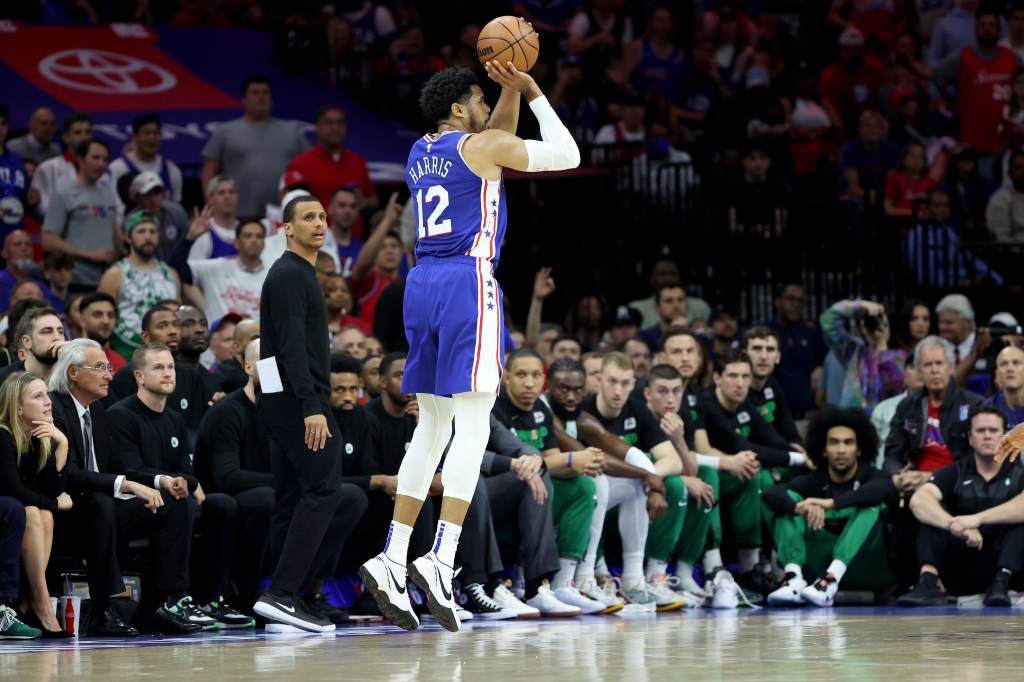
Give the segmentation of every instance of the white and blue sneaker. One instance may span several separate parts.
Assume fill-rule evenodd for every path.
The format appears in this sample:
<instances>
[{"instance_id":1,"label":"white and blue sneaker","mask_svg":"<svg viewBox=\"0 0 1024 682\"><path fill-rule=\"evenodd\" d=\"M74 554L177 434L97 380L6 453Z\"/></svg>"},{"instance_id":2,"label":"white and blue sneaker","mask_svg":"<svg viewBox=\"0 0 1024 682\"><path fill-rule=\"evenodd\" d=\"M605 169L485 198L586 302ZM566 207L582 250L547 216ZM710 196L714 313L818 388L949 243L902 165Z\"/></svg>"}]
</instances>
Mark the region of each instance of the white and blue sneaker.
<instances>
[{"instance_id":1,"label":"white and blue sneaker","mask_svg":"<svg viewBox=\"0 0 1024 682\"><path fill-rule=\"evenodd\" d=\"M419 626L419 619L414 611L410 600L406 568L390 560L383 552L361 565L358 572L360 577L367 589L373 596L382 614L392 623L406 630L416 630Z\"/></svg>"},{"instance_id":2,"label":"white and blue sneaker","mask_svg":"<svg viewBox=\"0 0 1024 682\"><path fill-rule=\"evenodd\" d=\"M460 622L452 584L455 572L453 568L446 565L439 561L433 551L427 554L413 561L408 570L409 579L425 592L427 599L427 607L436 620L449 632L459 632Z\"/></svg>"}]
</instances>

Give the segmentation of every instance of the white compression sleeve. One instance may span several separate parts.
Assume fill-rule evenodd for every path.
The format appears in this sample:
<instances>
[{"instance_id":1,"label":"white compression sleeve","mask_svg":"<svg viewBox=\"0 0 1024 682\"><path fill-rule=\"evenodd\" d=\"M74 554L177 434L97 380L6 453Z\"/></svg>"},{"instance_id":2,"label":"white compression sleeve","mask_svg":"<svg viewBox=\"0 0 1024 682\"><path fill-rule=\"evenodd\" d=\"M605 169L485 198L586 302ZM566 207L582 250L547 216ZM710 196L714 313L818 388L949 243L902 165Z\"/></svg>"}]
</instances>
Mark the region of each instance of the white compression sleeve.
<instances>
[{"instance_id":1,"label":"white compression sleeve","mask_svg":"<svg viewBox=\"0 0 1024 682\"><path fill-rule=\"evenodd\" d=\"M532 140L525 140L529 161L528 172L534 172L556 170L564 170L578 167L580 163L580 153L577 145L571 134L555 113L546 97L540 96L528 104L538 120L542 141Z\"/></svg>"},{"instance_id":2,"label":"white compression sleeve","mask_svg":"<svg viewBox=\"0 0 1024 682\"><path fill-rule=\"evenodd\" d=\"M696 454L696 459L698 466L706 466L716 470L718 470L720 465L720 460L718 457L701 454Z\"/></svg>"},{"instance_id":3,"label":"white compression sleeve","mask_svg":"<svg viewBox=\"0 0 1024 682\"><path fill-rule=\"evenodd\" d=\"M631 447L627 452L624 458L625 463L644 470L652 474L656 473L655 466L648 455L641 450L635 447Z\"/></svg>"}]
</instances>

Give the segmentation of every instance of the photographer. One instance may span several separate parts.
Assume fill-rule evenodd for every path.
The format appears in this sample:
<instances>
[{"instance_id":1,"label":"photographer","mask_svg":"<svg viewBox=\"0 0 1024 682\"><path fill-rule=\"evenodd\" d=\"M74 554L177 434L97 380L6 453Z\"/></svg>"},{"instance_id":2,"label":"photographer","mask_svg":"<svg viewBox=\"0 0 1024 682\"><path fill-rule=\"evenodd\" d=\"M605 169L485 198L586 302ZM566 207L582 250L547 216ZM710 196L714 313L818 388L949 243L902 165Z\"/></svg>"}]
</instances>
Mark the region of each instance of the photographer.
<instances>
[{"instance_id":1,"label":"photographer","mask_svg":"<svg viewBox=\"0 0 1024 682\"><path fill-rule=\"evenodd\" d=\"M858 407L870 409L886 398L896 395L902 390L905 350L889 348L890 328L885 308L880 303L858 299L850 299L837 302L820 315L820 327L826 342L844 368L844 380L839 407Z\"/></svg>"},{"instance_id":2,"label":"photographer","mask_svg":"<svg viewBox=\"0 0 1024 682\"><path fill-rule=\"evenodd\" d=\"M971 351L965 355L957 366L955 376L957 384L981 395L989 395L991 391L991 379L996 370L996 358L1008 346L1019 345L1022 340L1022 329L1015 317L1008 312L1001 312L991 316L986 327L979 327L976 331L974 343ZM997 388L1006 389L1003 383L999 382ZM1012 426L1016 423L1007 413Z\"/></svg>"}]
</instances>

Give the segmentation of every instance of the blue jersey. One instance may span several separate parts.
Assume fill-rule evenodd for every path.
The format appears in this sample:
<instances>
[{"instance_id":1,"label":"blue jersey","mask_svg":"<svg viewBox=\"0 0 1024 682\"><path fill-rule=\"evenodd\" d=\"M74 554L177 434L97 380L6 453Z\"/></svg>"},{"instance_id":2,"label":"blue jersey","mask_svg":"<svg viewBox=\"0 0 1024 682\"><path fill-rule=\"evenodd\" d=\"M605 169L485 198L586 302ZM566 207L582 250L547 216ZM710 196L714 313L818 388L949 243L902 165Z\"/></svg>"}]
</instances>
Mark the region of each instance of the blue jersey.
<instances>
[{"instance_id":1,"label":"blue jersey","mask_svg":"<svg viewBox=\"0 0 1024 682\"><path fill-rule=\"evenodd\" d=\"M21 157L5 149L4 145L0 141L0 240L13 230L22 228L27 200L28 177Z\"/></svg>"},{"instance_id":2,"label":"blue jersey","mask_svg":"<svg viewBox=\"0 0 1024 682\"><path fill-rule=\"evenodd\" d=\"M406 179L413 200L417 230L416 257L427 257L469 256L497 263L506 227L506 207L502 180L488 180L475 175L466 164L461 153L462 146L472 134L453 131L440 133L436 140L431 136L424 136L413 145L407 166Z\"/></svg>"}]
</instances>

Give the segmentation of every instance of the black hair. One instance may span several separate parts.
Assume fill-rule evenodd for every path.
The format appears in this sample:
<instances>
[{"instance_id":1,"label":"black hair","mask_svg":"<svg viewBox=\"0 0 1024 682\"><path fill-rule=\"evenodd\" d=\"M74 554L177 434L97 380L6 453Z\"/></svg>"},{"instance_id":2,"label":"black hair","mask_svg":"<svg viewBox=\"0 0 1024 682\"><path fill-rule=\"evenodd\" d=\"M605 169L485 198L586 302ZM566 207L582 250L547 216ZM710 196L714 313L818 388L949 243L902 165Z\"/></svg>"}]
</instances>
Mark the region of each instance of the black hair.
<instances>
[{"instance_id":1,"label":"black hair","mask_svg":"<svg viewBox=\"0 0 1024 682\"><path fill-rule=\"evenodd\" d=\"M255 84L265 84L272 89L272 84L269 78L265 74L259 73L252 74L243 79L241 83L241 93L244 97L250 85Z\"/></svg>"},{"instance_id":2,"label":"black hair","mask_svg":"<svg viewBox=\"0 0 1024 682\"><path fill-rule=\"evenodd\" d=\"M582 362L567 357L561 358L552 363L548 369L547 377L551 377L560 372L577 372L585 376L586 372Z\"/></svg>"},{"instance_id":3,"label":"black hair","mask_svg":"<svg viewBox=\"0 0 1024 682\"><path fill-rule=\"evenodd\" d=\"M391 365L398 361L405 360L407 357L407 353L401 352L392 352L385 355L382 359L378 369L379 376L385 376L390 369Z\"/></svg>"},{"instance_id":4,"label":"black hair","mask_svg":"<svg viewBox=\"0 0 1024 682\"><path fill-rule=\"evenodd\" d=\"M133 119L131 125L133 134L138 134L142 127L146 125L155 123L158 127L161 126L161 121L159 115L155 113L148 113L137 116Z\"/></svg>"},{"instance_id":5,"label":"black hair","mask_svg":"<svg viewBox=\"0 0 1024 682\"><path fill-rule=\"evenodd\" d=\"M879 444L878 434L866 412L860 408L841 408L826 404L810 422L807 435L807 452L812 461L819 462L824 460L828 432L835 427L847 427L854 431L858 450L858 459L873 464L878 452Z\"/></svg>"},{"instance_id":6,"label":"black hair","mask_svg":"<svg viewBox=\"0 0 1024 682\"><path fill-rule=\"evenodd\" d=\"M174 313L172 309L162 303L157 303L144 313L141 323L141 330L148 332L152 318L156 313L164 311Z\"/></svg>"},{"instance_id":7,"label":"black hair","mask_svg":"<svg viewBox=\"0 0 1024 682\"><path fill-rule=\"evenodd\" d=\"M582 354L583 348L582 344L579 339L571 334L567 333L560 333L556 338L552 340L551 345L552 350L558 343L565 341L570 341L574 343L579 346Z\"/></svg>"},{"instance_id":8,"label":"black hair","mask_svg":"<svg viewBox=\"0 0 1024 682\"><path fill-rule=\"evenodd\" d=\"M89 113L82 111L75 111L68 114L65 118L63 124L63 133L69 133L73 125L80 122L86 122L92 125L92 119Z\"/></svg>"},{"instance_id":9,"label":"black hair","mask_svg":"<svg viewBox=\"0 0 1024 682\"><path fill-rule=\"evenodd\" d=\"M110 147L105 141L95 138L92 138L81 141L77 146L74 151L76 158L83 158L88 155L90 147L94 144L101 146L106 150L109 157L110 151Z\"/></svg>"},{"instance_id":10,"label":"black hair","mask_svg":"<svg viewBox=\"0 0 1024 682\"><path fill-rule=\"evenodd\" d=\"M968 423L972 429L973 427L973 421L976 416L983 414L991 414L999 417L1001 421L1003 430L1006 431L1008 427L1008 421L1006 415L993 405L981 405L971 409L968 415Z\"/></svg>"},{"instance_id":11,"label":"black hair","mask_svg":"<svg viewBox=\"0 0 1024 682\"><path fill-rule=\"evenodd\" d=\"M362 363L357 359L346 353L339 353L335 352L330 355L330 373L334 374L341 373L351 373L360 376L362 371Z\"/></svg>"},{"instance_id":12,"label":"black hair","mask_svg":"<svg viewBox=\"0 0 1024 682\"><path fill-rule=\"evenodd\" d=\"M43 269L58 270L63 270L72 269L75 262L75 257L63 251L53 251L46 256L43 262Z\"/></svg>"},{"instance_id":13,"label":"black hair","mask_svg":"<svg viewBox=\"0 0 1024 682\"><path fill-rule=\"evenodd\" d=\"M9 118L9 114L8 109L6 105L0 102L0 118L6 120Z\"/></svg>"},{"instance_id":14,"label":"black hair","mask_svg":"<svg viewBox=\"0 0 1024 682\"><path fill-rule=\"evenodd\" d=\"M666 284L658 287L655 292L655 301L656 305L660 303L662 294L665 290L670 289L674 289L678 288L683 290L685 296L685 289L681 283L673 283L669 284Z\"/></svg>"},{"instance_id":15,"label":"black hair","mask_svg":"<svg viewBox=\"0 0 1024 682\"><path fill-rule=\"evenodd\" d=\"M543 358L533 348L520 348L509 353L505 363L506 370L511 368L517 360L525 358L532 358L541 362L542 368L544 364Z\"/></svg>"},{"instance_id":16,"label":"black hair","mask_svg":"<svg viewBox=\"0 0 1024 682\"><path fill-rule=\"evenodd\" d=\"M290 200L285 206L283 210L282 223L292 223L295 219L296 206L300 203L315 201L319 201L316 197L310 194L304 194Z\"/></svg>"},{"instance_id":17,"label":"black hair","mask_svg":"<svg viewBox=\"0 0 1024 682\"><path fill-rule=\"evenodd\" d=\"M118 313L118 308L117 303L112 296L104 292L97 291L84 295L80 303L79 310L82 312L91 305L98 302L108 302L114 307L115 315L116 317Z\"/></svg>"},{"instance_id":18,"label":"black hair","mask_svg":"<svg viewBox=\"0 0 1024 682\"><path fill-rule=\"evenodd\" d=\"M317 109L315 116L315 122L319 123L322 117L331 111L339 111L345 117L345 110L340 105L334 104L324 104Z\"/></svg>"},{"instance_id":19,"label":"black hair","mask_svg":"<svg viewBox=\"0 0 1024 682\"><path fill-rule=\"evenodd\" d=\"M654 365L647 373L648 386L656 380L683 380L681 373L674 366L663 363Z\"/></svg>"},{"instance_id":20,"label":"black hair","mask_svg":"<svg viewBox=\"0 0 1024 682\"><path fill-rule=\"evenodd\" d=\"M748 355L744 350L737 348L731 348L722 354L715 355L714 360L714 371L721 374L728 365L738 363L745 363L752 368L753 365Z\"/></svg>"},{"instance_id":21,"label":"black hair","mask_svg":"<svg viewBox=\"0 0 1024 682\"><path fill-rule=\"evenodd\" d=\"M358 197L358 192L356 188L352 185L345 185L335 189L331 195L331 201L333 201L337 194L341 192L345 192L353 195Z\"/></svg>"},{"instance_id":22,"label":"black hair","mask_svg":"<svg viewBox=\"0 0 1024 682\"><path fill-rule=\"evenodd\" d=\"M261 228L264 237L266 237L267 230L262 217L254 215L252 216L244 216L239 218L235 232L236 239L240 238L244 227L250 224L258 224Z\"/></svg>"},{"instance_id":23,"label":"black hair","mask_svg":"<svg viewBox=\"0 0 1024 682\"><path fill-rule=\"evenodd\" d=\"M419 101L421 109L426 116L437 123L441 122L449 118L451 114L451 104L456 103L466 105L472 93L472 86L480 84L477 77L470 69L462 67L449 67L433 75L422 88Z\"/></svg>"}]
</instances>

